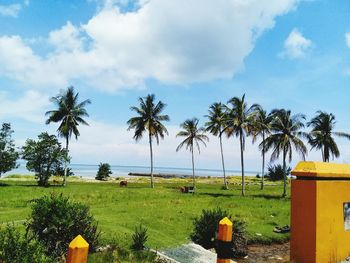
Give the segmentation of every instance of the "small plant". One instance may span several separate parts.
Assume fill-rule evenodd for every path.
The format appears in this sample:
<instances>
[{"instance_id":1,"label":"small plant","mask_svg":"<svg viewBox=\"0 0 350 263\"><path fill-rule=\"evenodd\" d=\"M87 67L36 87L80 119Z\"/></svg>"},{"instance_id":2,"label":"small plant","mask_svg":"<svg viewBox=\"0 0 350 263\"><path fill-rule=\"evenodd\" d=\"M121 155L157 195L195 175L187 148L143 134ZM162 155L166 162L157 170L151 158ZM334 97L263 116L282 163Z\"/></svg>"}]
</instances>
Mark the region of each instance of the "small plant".
<instances>
[{"instance_id":1,"label":"small plant","mask_svg":"<svg viewBox=\"0 0 350 263\"><path fill-rule=\"evenodd\" d=\"M202 210L202 215L194 219L194 229L190 237L192 241L202 246L207 249L213 248L217 249L217 242L216 235L218 231L219 222L225 217L231 218L227 211L221 209L221 208L217 208L212 210ZM248 251L247 244L245 223L243 221L235 220L234 219L232 229L232 238L231 249L232 257L242 257L246 256Z\"/></svg>"},{"instance_id":2,"label":"small plant","mask_svg":"<svg viewBox=\"0 0 350 263\"><path fill-rule=\"evenodd\" d=\"M0 229L0 262L23 263L29 263L33 262L38 263L50 263L55 261L51 257L46 255L46 251L44 246L41 243L34 239L28 239L20 234L20 232L12 225L8 225L5 227Z\"/></svg>"},{"instance_id":3,"label":"small plant","mask_svg":"<svg viewBox=\"0 0 350 263\"><path fill-rule=\"evenodd\" d=\"M100 162L99 167L97 174L95 178L97 180L107 180L110 176L111 173L112 175L112 172L109 164L107 163L101 163Z\"/></svg>"},{"instance_id":4,"label":"small plant","mask_svg":"<svg viewBox=\"0 0 350 263\"><path fill-rule=\"evenodd\" d=\"M47 250L48 254L56 257L60 257L67 252L67 248L70 242L78 235L82 235L89 244L89 250L94 251L98 244L99 231L97 229L97 224L86 205L77 202L73 202L61 194L59 195L52 194L51 196L45 196L38 199L32 200L32 211L30 217L27 222L27 235L36 238L44 244Z\"/></svg>"},{"instance_id":5,"label":"small plant","mask_svg":"<svg viewBox=\"0 0 350 263\"><path fill-rule=\"evenodd\" d=\"M147 241L148 237L147 232L147 228L146 228L141 225L135 227L135 231L133 235L132 236L132 240L133 242L131 247L135 250L143 250Z\"/></svg>"},{"instance_id":6,"label":"small plant","mask_svg":"<svg viewBox=\"0 0 350 263\"><path fill-rule=\"evenodd\" d=\"M286 171L285 173L284 173L282 164L281 166L279 163L278 165L269 165L268 170L268 176L271 181L276 181L285 179L284 178L284 174L286 173L286 176L290 175L291 169L290 167L286 167Z\"/></svg>"}]
</instances>

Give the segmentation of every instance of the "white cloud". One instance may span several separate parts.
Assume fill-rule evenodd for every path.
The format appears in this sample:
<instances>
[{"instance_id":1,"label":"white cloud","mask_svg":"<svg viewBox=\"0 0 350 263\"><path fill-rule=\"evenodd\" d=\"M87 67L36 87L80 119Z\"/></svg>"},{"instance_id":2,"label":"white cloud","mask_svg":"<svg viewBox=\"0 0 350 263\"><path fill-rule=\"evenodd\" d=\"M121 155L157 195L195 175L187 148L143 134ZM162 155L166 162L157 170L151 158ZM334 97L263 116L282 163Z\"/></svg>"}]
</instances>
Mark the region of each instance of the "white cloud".
<instances>
[{"instance_id":1,"label":"white cloud","mask_svg":"<svg viewBox=\"0 0 350 263\"><path fill-rule=\"evenodd\" d=\"M23 7L19 4L12 4L10 5L0 5L0 15L3 16L17 17L19 13L22 8Z\"/></svg>"},{"instance_id":2,"label":"white cloud","mask_svg":"<svg viewBox=\"0 0 350 263\"><path fill-rule=\"evenodd\" d=\"M283 57L287 57L291 59L296 59L304 57L307 51L311 48L312 44L312 41L304 37L301 32L297 29L293 29L287 38L284 43L284 50L280 55Z\"/></svg>"},{"instance_id":3,"label":"white cloud","mask_svg":"<svg viewBox=\"0 0 350 263\"><path fill-rule=\"evenodd\" d=\"M273 27L276 17L294 9L297 0L252 0L248 1L236 0L203 1L193 0L152 0L139 2L139 8L135 11L122 13L118 6L126 1L107 1L104 7L85 24L78 27L69 22L61 28L50 33L48 41L56 47L54 51L42 57L34 53L30 47L18 36L0 37L0 74L33 85L66 86L71 80L80 80L88 85L111 91L127 87L142 87L146 79L152 78L164 83L185 85L191 83L223 78L230 78L244 68L244 60L254 48L255 41L264 31Z\"/></svg>"},{"instance_id":4,"label":"white cloud","mask_svg":"<svg viewBox=\"0 0 350 263\"><path fill-rule=\"evenodd\" d=\"M350 32L349 32L345 34L345 40L348 47L350 48Z\"/></svg>"},{"instance_id":5,"label":"white cloud","mask_svg":"<svg viewBox=\"0 0 350 263\"><path fill-rule=\"evenodd\" d=\"M7 93L3 92L0 93L0 118L2 119L6 118L9 119L13 118L17 118L37 123L43 123L43 118L44 118L43 114L45 108L50 104L49 100L47 96L43 96L43 94L36 91L29 90L21 97L17 99L13 99L9 98Z\"/></svg>"}]
</instances>

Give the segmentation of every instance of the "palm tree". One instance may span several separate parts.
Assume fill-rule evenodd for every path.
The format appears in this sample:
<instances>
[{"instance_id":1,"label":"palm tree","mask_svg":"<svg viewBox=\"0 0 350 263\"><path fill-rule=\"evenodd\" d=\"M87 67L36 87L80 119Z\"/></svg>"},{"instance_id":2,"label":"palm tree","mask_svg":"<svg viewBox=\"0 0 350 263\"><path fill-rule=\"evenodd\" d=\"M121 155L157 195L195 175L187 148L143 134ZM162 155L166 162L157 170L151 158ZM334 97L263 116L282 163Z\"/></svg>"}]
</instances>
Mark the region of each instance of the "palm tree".
<instances>
[{"instance_id":1,"label":"palm tree","mask_svg":"<svg viewBox=\"0 0 350 263\"><path fill-rule=\"evenodd\" d=\"M52 122L61 122L57 130L59 136L65 138L66 142L66 155L63 185L66 185L67 169L68 156L69 148L69 141L73 133L77 141L79 135L81 134L78 129L79 124L88 125L88 123L82 118L89 116L85 108L85 106L92 102L89 100L85 100L82 102L78 102L79 97L79 93L75 94L73 85L63 93L51 98L51 101L57 106L56 110L47 111L45 115L50 117L46 120L46 124L50 124Z\"/></svg>"},{"instance_id":2,"label":"palm tree","mask_svg":"<svg viewBox=\"0 0 350 263\"><path fill-rule=\"evenodd\" d=\"M245 100L245 93L242 98L234 97L227 102L232 105L232 108L227 107L227 116L228 124L226 129L226 133L228 137L233 136L239 137L240 143L241 162L242 184L242 196L246 195L245 194L244 169L244 159L245 141L245 137L250 134L253 127L254 120L257 108L260 105L254 104L249 107Z\"/></svg>"},{"instance_id":3,"label":"palm tree","mask_svg":"<svg viewBox=\"0 0 350 263\"><path fill-rule=\"evenodd\" d=\"M229 189L228 188L225 171L224 159L222 143L222 135L224 132L226 124L226 117L223 106L221 103L214 103L210 106L209 110L209 114L205 116L209 119L209 121L205 123L206 131L209 132L215 136L218 136L219 138L221 154L222 165L224 180L224 185L225 189Z\"/></svg>"},{"instance_id":4,"label":"palm tree","mask_svg":"<svg viewBox=\"0 0 350 263\"><path fill-rule=\"evenodd\" d=\"M253 143L255 142L258 136L261 136L262 138L262 168L261 186L261 190L263 190L264 186L265 163L265 143L264 145L265 138L270 132L270 126L272 118L270 114L269 116L264 109L260 106L257 109L254 122L252 136L253 134Z\"/></svg>"},{"instance_id":5,"label":"palm tree","mask_svg":"<svg viewBox=\"0 0 350 263\"><path fill-rule=\"evenodd\" d=\"M277 109L271 112L272 119L271 124L271 134L258 146L262 149L265 146L265 153L271 149L272 149L271 161L277 160L282 152L283 163L284 179L284 184L283 197L287 196L286 195L286 158L288 157L290 163L292 159L293 148L299 153L304 160L308 150L301 139L302 137L306 137L305 133L300 130L304 127L303 119L305 121L305 116L301 114L291 115L291 110Z\"/></svg>"},{"instance_id":6,"label":"palm tree","mask_svg":"<svg viewBox=\"0 0 350 263\"><path fill-rule=\"evenodd\" d=\"M155 138L158 146L159 142L159 138L163 139L165 134L169 135L166 127L162 123L162 121L169 121L169 115L160 115L166 106L162 101L155 103L155 94L150 94L143 98L139 96L139 100L140 106L138 107L133 106L129 109L136 112L138 116L130 118L127 122L128 126L129 124L128 130L134 129L135 130L133 138L138 141L142 138L143 134L147 131L148 135L150 151L151 167L150 175L151 179L151 187L154 188L153 169L153 156L152 139Z\"/></svg>"},{"instance_id":7,"label":"palm tree","mask_svg":"<svg viewBox=\"0 0 350 263\"><path fill-rule=\"evenodd\" d=\"M186 146L186 150L189 149L191 153L192 157L192 162L193 182L193 187L195 187L195 181L194 160L194 147L195 145L197 149L200 154L200 149L199 142L203 143L205 147L206 145L205 141L209 141L209 139L204 133L204 128L198 128L198 124L199 120L197 118L193 118L187 120L181 124L180 123L180 127L184 130L177 133L176 137L185 137L185 138L178 146L176 150L177 151L179 151L185 144Z\"/></svg>"},{"instance_id":8,"label":"palm tree","mask_svg":"<svg viewBox=\"0 0 350 263\"><path fill-rule=\"evenodd\" d=\"M335 117L332 113L328 114L327 112L317 111L316 116L307 123L307 126L313 128L309 134L309 143L312 148L320 149L322 154L322 158L324 162L329 162L330 156L331 154L332 158L337 157L340 155L338 147L332 135L345 138L350 140L350 134L342 132L337 132L333 131L336 122Z\"/></svg>"}]
</instances>

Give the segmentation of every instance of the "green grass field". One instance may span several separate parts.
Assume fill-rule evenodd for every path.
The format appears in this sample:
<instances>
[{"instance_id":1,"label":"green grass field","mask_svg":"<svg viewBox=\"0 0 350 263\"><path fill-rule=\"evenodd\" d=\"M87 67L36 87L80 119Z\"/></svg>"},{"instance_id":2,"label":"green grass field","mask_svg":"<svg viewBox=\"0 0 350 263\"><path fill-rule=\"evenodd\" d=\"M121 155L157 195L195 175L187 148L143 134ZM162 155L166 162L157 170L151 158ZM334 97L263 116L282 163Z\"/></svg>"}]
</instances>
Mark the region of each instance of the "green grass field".
<instances>
[{"instance_id":1,"label":"green grass field","mask_svg":"<svg viewBox=\"0 0 350 263\"><path fill-rule=\"evenodd\" d=\"M193 218L201 214L202 209L208 209L220 207L229 211L234 218L238 218L246 222L249 242L262 243L284 242L289 239L289 234L276 234L272 231L275 226L289 224L290 208L290 198L280 198L282 191L282 186L268 186L261 192L259 185L251 185L246 187L246 197L240 197L240 185L231 185L229 190L221 190L221 180L215 179L202 179L197 183L198 191L194 194L181 194L177 187L189 184L187 179L157 179L156 189L150 189L147 179L133 179L126 188L120 188L117 181L98 183L88 182L70 181L66 187L54 186L46 188L38 187L34 180L20 178L24 181L6 180L0 181L0 224L15 221L20 225L28 217L30 210L29 200L53 193L62 193L72 199L89 205L92 213L98 221L104 239L116 238L125 241L130 240L135 226L141 223L148 228L149 238L147 245L155 249L171 247L189 242L189 235L192 229ZM230 180L237 181L239 178Z\"/></svg>"}]
</instances>

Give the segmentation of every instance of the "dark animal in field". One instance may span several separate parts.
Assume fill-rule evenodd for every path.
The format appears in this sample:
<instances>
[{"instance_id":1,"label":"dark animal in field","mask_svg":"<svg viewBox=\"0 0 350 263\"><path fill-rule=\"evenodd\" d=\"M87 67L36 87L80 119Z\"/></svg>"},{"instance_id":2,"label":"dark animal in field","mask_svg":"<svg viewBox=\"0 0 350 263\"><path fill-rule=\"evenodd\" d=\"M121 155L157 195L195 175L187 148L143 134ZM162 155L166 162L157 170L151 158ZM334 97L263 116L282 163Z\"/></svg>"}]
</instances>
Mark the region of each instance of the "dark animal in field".
<instances>
[{"instance_id":1,"label":"dark animal in field","mask_svg":"<svg viewBox=\"0 0 350 263\"><path fill-rule=\"evenodd\" d=\"M120 181L119 185L121 186L119 187L123 187L123 186L127 187L127 181Z\"/></svg>"}]
</instances>

